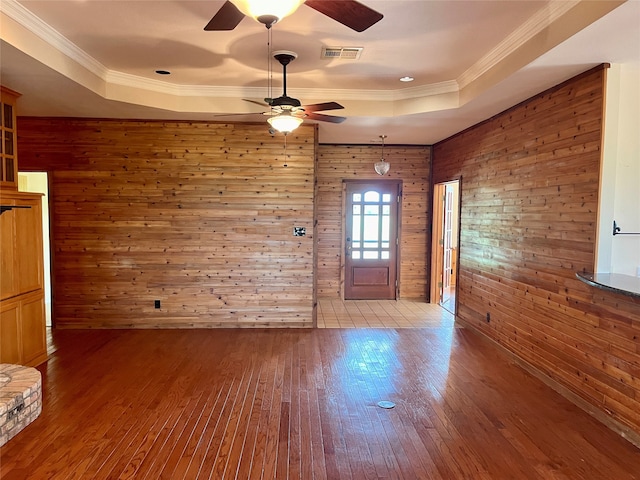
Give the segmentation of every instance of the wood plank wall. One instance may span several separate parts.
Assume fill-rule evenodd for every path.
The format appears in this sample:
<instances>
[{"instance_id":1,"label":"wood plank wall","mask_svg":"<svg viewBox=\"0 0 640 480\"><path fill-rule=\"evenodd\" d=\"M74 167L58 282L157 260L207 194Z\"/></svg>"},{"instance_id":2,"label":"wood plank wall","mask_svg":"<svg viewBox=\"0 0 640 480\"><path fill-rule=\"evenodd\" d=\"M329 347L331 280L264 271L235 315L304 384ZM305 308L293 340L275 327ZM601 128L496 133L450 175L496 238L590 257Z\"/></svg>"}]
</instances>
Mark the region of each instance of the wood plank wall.
<instances>
[{"instance_id":1,"label":"wood plank wall","mask_svg":"<svg viewBox=\"0 0 640 480\"><path fill-rule=\"evenodd\" d=\"M193 122L125 121L90 119L22 118L18 118L20 169L50 171L52 229L54 319L57 327L129 328L168 327L288 327L313 326L315 313L313 293L314 235L314 174L316 127L305 124L288 138L288 167L284 167L283 136L271 137L264 125ZM293 226L306 227L306 237L293 237ZM161 300L161 309L154 308L154 300Z\"/></svg>"},{"instance_id":2,"label":"wood plank wall","mask_svg":"<svg viewBox=\"0 0 640 480\"><path fill-rule=\"evenodd\" d=\"M494 340L549 377L587 407L594 407L623 432L626 428L640 435L640 301L595 289L576 279L575 272L593 272L595 246L603 114L605 70L600 66L434 146L433 160L434 182L441 182L462 176L460 266L458 320Z\"/></svg>"},{"instance_id":3,"label":"wood plank wall","mask_svg":"<svg viewBox=\"0 0 640 480\"><path fill-rule=\"evenodd\" d=\"M387 161L391 164L389 173L383 178L375 173L373 166L381 158L381 145L370 146L318 145L317 185L317 232L318 242L317 289L318 297L329 298L339 298L343 297L342 252L342 232L343 224L342 203L343 180L393 179L403 181L403 189L400 254L401 259L399 281L400 297L426 299L428 290L428 270L427 235L430 219L429 203L430 197L430 148L425 146L386 146L384 154Z\"/></svg>"}]
</instances>

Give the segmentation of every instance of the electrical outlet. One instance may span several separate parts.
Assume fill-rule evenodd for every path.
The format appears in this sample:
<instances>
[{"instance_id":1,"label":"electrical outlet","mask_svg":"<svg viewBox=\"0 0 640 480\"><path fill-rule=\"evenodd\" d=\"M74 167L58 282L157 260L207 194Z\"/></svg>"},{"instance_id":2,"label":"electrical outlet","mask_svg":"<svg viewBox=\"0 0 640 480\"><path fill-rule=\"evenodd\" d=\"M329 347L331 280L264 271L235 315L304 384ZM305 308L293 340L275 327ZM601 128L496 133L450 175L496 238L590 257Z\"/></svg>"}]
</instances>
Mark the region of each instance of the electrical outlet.
<instances>
[{"instance_id":1,"label":"electrical outlet","mask_svg":"<svg viewBox=\"0 0 640 480\"><path fill-rule=\"evenodd\" d=\"M487 323L489 323L491 319L489 311L488 313L487 311L486 318Z\"/></svg>"},{"instance_id":2,"label":"electrical outlet","mask_svg":"<svg viewBox=\"0 0 640 480\"><path fill-rule=\"evenodd\" d=\"M156 309L160 309L161 307L161 301L159 300L155 300L154 302L154 306Z\"/></svg>"}]
</instances>

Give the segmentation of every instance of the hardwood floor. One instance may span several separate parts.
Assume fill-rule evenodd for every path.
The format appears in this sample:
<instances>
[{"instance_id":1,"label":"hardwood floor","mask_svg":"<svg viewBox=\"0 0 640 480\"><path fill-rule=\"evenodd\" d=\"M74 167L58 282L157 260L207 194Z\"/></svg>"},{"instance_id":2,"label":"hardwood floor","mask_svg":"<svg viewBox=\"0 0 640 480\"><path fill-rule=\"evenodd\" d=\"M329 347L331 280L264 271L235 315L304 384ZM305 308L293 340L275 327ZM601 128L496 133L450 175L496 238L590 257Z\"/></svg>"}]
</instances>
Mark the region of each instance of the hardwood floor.
<instances>
[{"instance_id":1,"label":"hardwood floor","mask_svg":"<svg viewBox=\"0 0 640 480\"><path fill-rule=\"evenodd\" d=\"M514 364L494 346L468 329L445 327L430 328L275 330L66 330L52 332L55 351L43 367L43 411L40 417L0 450L0 476L3 480L40 479L377 479L640 479L640 451ZM397 407L388 410L376 406L380 400L394 401Z\"/></svg>"}]
</instances>

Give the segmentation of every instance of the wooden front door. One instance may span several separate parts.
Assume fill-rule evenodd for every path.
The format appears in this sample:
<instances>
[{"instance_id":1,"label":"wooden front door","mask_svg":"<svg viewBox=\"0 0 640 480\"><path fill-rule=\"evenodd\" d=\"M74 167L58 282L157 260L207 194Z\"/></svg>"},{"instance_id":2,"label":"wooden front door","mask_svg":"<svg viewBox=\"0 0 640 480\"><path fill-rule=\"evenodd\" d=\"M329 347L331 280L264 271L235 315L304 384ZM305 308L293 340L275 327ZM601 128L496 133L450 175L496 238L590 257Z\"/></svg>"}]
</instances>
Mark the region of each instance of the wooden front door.
<instances>
[{"instance_id":1,"label":"wooden front door","mask_svg":"<svg viewBox=\"0 0 640 480\"><path fill-rule=\"evenodd\" d=\"M396 299L397 286L398 232L399 203L401 188L401 182L391 181L352 182L346 181L345 220L345 299Z\"/></svg>"}]
</instances>

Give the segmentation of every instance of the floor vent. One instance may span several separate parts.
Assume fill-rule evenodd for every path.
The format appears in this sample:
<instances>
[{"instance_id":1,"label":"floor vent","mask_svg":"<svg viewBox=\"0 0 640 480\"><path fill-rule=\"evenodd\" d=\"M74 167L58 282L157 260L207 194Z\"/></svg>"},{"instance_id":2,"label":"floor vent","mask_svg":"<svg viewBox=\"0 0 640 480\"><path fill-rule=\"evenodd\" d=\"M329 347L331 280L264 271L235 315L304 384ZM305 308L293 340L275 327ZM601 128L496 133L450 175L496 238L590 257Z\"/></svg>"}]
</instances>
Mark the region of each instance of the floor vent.
<instances>
[{"instance_id":1,"label":"floor vent","mask_svg":"<svg viewBox=\"0 0 640 480\"><path fill-rule=\"evenodd\" d=\"M359 59L363 51L363 47L323 47L322 49L321 58L326 59L333 59L337 58L342 59L355 60Z\"/></svg>"}]
</instances>

